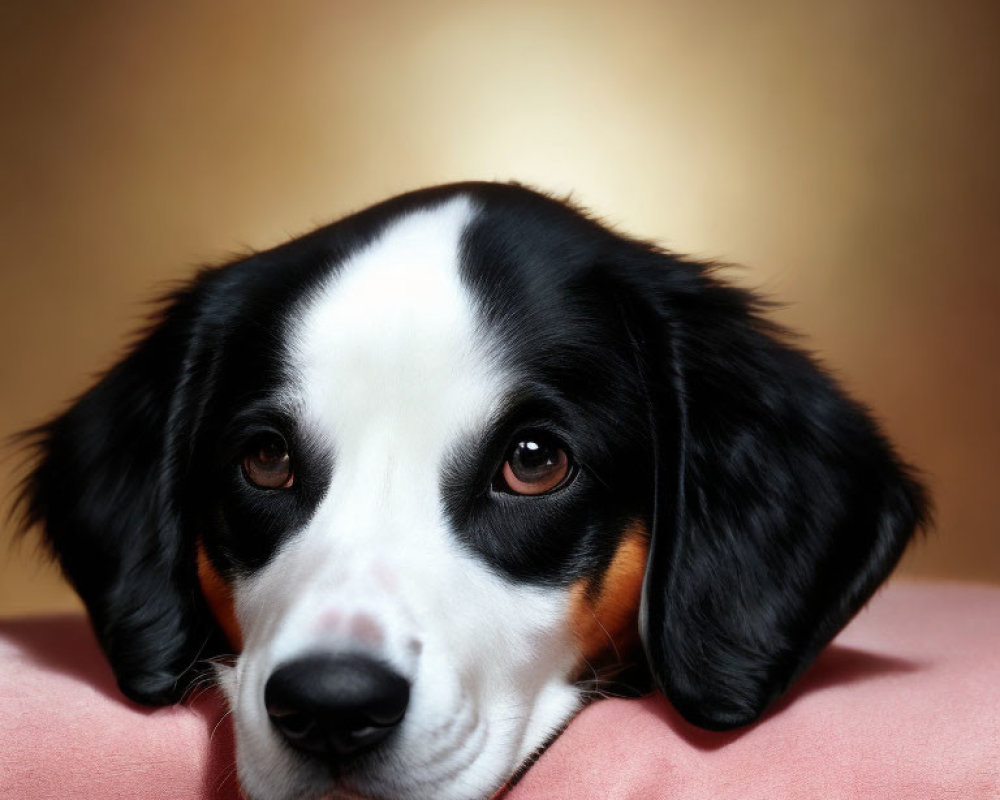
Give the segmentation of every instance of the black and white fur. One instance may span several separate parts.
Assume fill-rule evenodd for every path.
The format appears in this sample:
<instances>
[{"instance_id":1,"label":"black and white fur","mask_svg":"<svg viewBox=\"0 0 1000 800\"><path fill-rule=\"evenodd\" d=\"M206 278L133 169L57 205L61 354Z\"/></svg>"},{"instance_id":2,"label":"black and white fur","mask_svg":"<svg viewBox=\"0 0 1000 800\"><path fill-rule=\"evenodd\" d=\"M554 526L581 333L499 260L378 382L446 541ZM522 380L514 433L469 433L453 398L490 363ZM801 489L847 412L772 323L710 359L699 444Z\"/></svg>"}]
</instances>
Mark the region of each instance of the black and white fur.
<instances>
[{"instance_id":1,"label":"black and white fur","mask_svg":"<svg viewBox=\"0 0 1000 800\"><path fill-rule=\"evenodd\" d=\"M433 188L398 197L271 250L204 272L171 299L141 342L63 415L36 432L39 459L24 488L29 521L44 521L48 541L83 598L124 694L143 703L178 701L203 660L228 648L200 589L195 565L199 546L230 587L244 646L220 679L234 712L240 782L253 800L358 796L455 800L486 797L579 709L589 673L574 635L571 586L599 587L628 530L642 530L648 553L636 622L641 648L630 654L686 719L714 730L749 724L792 682L888 575L924 514L924 495L866 413L760 315L755 297L718 281L707 268L610 231L565 203L515 185L472 183ZM359 652L380 660L410 684L403 722L376 749L339 763L297 752L277 733L264 706L264 685L279 666L312 653ZM564 444L575 464L573 478L556 491L529 498L496 490L496 474L516 433L539 429ZM296 484L288 491L265 491L248 484L240 464L249 442L261 430L280 432L293 457Z\"/></svg>"}]
</instances>

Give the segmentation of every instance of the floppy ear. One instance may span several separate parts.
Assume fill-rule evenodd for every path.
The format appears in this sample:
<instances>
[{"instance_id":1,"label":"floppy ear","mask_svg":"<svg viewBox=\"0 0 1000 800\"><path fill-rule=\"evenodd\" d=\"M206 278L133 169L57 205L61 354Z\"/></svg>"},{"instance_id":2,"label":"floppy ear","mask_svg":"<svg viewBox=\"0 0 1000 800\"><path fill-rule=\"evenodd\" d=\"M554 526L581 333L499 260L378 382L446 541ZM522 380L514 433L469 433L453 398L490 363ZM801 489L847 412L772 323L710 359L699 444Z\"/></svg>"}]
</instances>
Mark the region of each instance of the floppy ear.
<instances>
[{"instance_id":1,"label":"floppy ear","mask_svg":"<svg viewBox=\"0 0 1000 800\"><path fill-rule=\"evenodd\" d=\"M758 317L760 303L749 293L718 283L704 267L647 251L628 269L646 315L643 349L656 435L657 495L640 618L642 640L656 683L686 719L708 729L727 729L752 722L797 676L862 605L894 567L925 512L924 495L864 409L849 399L808 356L782 342L782 331Z\"/></svg>"},{"instance_id":2,"label":"floppy ear","mask_svg":"<svg viewBox=\"0 0 1000 800\"><path fill-rule=\"evenodd\" d=\"M193 668L215 633L197 586L193 538L183 529L178 492L185 463L174 452L174 442L184 441L180 388L191 371L186 364L189 296L182 292L150 335L62 415L31 433L39 459L22 487L27 524L44 521L46 538L88 608L97 636L114 670L124 695L141 702L160 705L178 699Z\"/></svg>"}]
</instances>

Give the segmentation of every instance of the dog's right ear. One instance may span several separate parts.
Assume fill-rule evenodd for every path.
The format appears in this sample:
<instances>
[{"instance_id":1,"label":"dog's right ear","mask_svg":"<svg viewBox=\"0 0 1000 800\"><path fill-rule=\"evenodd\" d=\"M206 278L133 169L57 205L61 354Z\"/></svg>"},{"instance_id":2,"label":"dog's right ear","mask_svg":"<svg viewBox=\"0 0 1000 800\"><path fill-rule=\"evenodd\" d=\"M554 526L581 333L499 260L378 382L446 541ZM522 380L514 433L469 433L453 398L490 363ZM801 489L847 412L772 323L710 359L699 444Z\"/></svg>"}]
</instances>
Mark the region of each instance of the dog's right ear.
<instances>
[{"instance_id":1,"label":"dog's right ear","mask_svg":"<svg viewBox=\"0 0 1000 800\"><path fill-rule=\"evenodd\" d=\"M65 573L87 605L96 633L125 695L142 703L161 704L178 700L195 665L216 633L197 586L194 537L183 529L178 492L185 467L184 454L176 444L188 440L191 410L185 407L183 387L194 380L189 354L196 301L194 288L177 293L143 340L62 415L26 434L36 453L35 465L21 487L25 524L44 523L45 536Z\"/></svg>"},{"instance_id":2,"label":"dog's right ear","mask_svg":"<svg viewBox=\"0 0 1000 800\"><path fill-rule=\"evenodd\" d=\"M632 248L622 262L640 357L650 389L652 439L656 444L656 498L640 623L643 644L655 682L686 719L707 729L724 730L753 722L786 689L867 600L894 567L916 528L927 518L925 491L901 461L866 410L855 402L809 356L788 343L779 329L759 314L761 302L750 293L720 282L706 267L648 249Z\"/></svg>"}]
</instances>

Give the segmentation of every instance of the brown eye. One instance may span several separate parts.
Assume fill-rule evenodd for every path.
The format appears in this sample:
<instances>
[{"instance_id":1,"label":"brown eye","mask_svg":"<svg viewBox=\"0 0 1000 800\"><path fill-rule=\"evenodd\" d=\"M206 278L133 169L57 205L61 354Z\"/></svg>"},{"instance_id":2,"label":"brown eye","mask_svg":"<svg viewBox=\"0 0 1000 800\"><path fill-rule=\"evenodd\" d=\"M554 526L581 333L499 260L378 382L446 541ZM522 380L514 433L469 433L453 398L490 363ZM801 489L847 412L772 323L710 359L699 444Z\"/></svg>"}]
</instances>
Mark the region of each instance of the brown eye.
<instances>
[{"instance_id":1,"label":"brown eye","mask_svg":"<svg viewBox=\"0 0 1000 800\"><path fill-rule=\"evenodd\" d=\"M549 435L538 433L527 433L517 437L502 468L498 483L501 489L520 495L540 495L560 487L570 477L571 465L569 457L564 449Z\"/></svg>"},{"instance_id":2,"label":"brown eye","mask_svg":"<svg viewBox=\"0 0 1000 800\"><path fill-rule=\"evenodd\" d=\"M248 481L254 486L264 489L287 489L293 485L294 479L290 455L285 441L276 434L267 434L254 440L249 451L243 460L243 471Z\"/></svg>"}]
</instances>

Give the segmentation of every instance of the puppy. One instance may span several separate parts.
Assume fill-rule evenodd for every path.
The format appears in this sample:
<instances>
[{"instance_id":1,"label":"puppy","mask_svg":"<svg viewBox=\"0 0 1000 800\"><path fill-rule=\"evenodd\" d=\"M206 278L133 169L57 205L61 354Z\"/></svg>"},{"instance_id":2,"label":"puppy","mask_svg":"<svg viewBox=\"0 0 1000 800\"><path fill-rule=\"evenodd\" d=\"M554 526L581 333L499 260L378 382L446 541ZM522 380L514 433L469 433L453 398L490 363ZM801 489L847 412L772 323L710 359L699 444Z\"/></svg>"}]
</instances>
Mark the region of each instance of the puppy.
<instances>
[{"instance_id":1,"label":"puppy","mask_svg":"<svg viewBox=\"0 0 1000 800\"><path fill-rule=\"evenodd\" d=\"M124 695L147 705L177 702L209 656L237 653L218 673L233 712L240 783L252 799L347 798L466 800L488 796L567 723L587 696L609 689L618 671L630 667L630 686L643 673L690 722L716 731L751 724L804 669L893 569L924 512L924 493L864 411L760 315L756 297L718 281L706 267L614 233L567 204L516 185L469 183L426 189L394 198L285 244L203 273L169 299L145 337L68 411L34 432L37 460L23 490L27 523L44 522L47 539L83 600Z\"/></svg>"}]
</instances>

